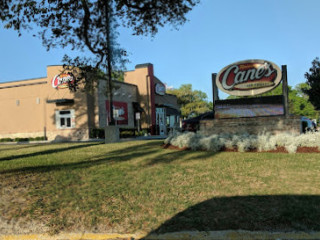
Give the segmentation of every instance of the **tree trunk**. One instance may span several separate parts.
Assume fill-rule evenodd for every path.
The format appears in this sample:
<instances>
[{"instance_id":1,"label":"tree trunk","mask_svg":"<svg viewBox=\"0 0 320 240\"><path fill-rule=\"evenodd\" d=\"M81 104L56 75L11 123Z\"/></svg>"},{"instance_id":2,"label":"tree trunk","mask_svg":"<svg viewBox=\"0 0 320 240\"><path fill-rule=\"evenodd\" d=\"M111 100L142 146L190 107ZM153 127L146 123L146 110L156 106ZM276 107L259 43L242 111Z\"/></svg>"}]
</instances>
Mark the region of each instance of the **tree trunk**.
<instances>
[{"instance_id":1,"label":"tree trunk","mask_svg":"<svg viewBox=\"0 0 320 240\"><path fill-rule=\"evenodd\" d=\"M110 118L109 121L109 125L114 125L113 106L112 87L112 53L110 32L111 10L109 4L110 4L109 1L106 1L105 8L106 18L106 22L107 50L107 63L106 67L107 75L107 95L109 107L109 114Z\"/></svg>"}]
</instances>

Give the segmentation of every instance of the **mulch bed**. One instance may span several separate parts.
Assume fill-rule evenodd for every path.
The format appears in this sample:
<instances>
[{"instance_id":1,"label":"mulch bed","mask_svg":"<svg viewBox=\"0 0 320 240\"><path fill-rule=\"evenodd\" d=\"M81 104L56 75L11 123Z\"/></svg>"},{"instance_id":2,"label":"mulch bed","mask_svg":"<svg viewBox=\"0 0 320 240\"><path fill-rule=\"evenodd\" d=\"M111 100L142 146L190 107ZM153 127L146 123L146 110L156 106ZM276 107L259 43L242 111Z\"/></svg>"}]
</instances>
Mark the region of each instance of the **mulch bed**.
<instances>
[{"instance_id":1,"label":"mulch bed","mask_svg":"<svg viewBox=\"0 0 320 240\"><path fill-rule=\"evenodd\" d=\"M316 147L298 147L296 153L320 153L319 149ZM177 147L169 144L163 144L162 147L166 149L169 149L182 151L191 150L191 149L186 147L182 148ZM286 147L277 147L277 149L273 150L266 151L262 151L262 152L281 153L288 153L288 151L284 148ZM234 148L233 149L225 148L220 151L222 152L238 152L238 150ZM258 152L257 149L250 149L249 151L245 151L248 152Z\"/></svg>"}]
</instances>

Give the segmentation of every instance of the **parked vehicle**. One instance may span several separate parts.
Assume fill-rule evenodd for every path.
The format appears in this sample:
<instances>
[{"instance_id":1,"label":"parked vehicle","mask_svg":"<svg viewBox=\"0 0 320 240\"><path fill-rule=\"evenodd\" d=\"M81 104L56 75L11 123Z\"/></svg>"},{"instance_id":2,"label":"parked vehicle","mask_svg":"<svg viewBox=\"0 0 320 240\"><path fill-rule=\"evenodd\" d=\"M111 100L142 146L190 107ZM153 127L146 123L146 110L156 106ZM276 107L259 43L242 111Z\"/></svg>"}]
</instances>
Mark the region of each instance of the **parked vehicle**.
<instances>
[{"instance_id":1,"label":"parked vehicle","mask_svg":"<svg viewBox=\"0 0 320 240\"><path fill-rule=\"evenodd\" d=\"M195 132L199 130L200 128L200 120L211 119L215 118L214 117L214 113L215 112L211 111L199 115L199 116L187 119L182 121L182 131L188 131Z\"/></svg>"},{"instance_id":2,"label":"parked vehicle","mask_svg":"<svg viewBox=\"0 0 320 240\"><path fill-rule=\"evenodd\" d=\"M316 122L314 122L310 119L307 117L303 117L305 116L301 117L301 121L302 131L303 133L313 131L311 132L317 131L317 127L315 123Z\"/></svg>"}]
</instances>

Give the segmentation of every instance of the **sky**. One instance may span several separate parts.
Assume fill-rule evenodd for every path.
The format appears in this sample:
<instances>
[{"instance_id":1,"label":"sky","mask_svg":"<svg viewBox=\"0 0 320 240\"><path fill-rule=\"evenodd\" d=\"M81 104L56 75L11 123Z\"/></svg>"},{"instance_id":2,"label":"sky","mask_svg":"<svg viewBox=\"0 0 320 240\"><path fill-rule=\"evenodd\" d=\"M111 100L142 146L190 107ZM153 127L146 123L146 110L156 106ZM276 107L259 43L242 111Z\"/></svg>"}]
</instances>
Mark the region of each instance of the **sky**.
<instances>
[{"instance_id":1,"label":"sky","mask_svg":"<svg viewBox=\"0 0 320 240\"><path fill-rule=\"evenodd\" d=\"M192 84L193 89L205 92L208 96L208 100L212 102L212 90L211 73L217 73L224 67L235 62L248 59L262 59L271 61L279 66L287 65L289 86L293 86L306 81L304 75L311 66L312 60L320 56L320 19L319 15L320 7L320 0L203 0L187 15L188 21L177 30L168 25L161 29L155 37L145 36L133 36L131 30L120 28L118 42L129 54L128 58L129 62L126 66L126 70L133 70L137 64L148 63L153 63L155 74L161 81L177 89L183 84ZM16 32L9 30L5 30L0 24L0 82L21 80L46 76L46 65L61 65L64 53L77 56L78 52L72 52L68 49L57 48L47 52L40 39L32 37L32 33L24 32L20 38ZM224 98L229 95L219 91L220 98Z\"/></svg>"}]
</instances>

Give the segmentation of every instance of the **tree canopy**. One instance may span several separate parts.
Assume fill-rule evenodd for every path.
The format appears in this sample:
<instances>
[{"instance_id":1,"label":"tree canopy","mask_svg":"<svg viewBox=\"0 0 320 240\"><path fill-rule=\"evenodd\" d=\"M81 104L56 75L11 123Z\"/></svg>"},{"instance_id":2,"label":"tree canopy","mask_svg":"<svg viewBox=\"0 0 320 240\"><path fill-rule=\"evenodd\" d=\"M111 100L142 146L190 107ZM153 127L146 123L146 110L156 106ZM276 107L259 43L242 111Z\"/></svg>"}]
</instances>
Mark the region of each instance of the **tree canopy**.
<instances>
[{"instance_id":1,"label":"tree canopy","mask_svg":"<svg viewBox=\"0 0 320 240\"><path fill-rule=\"evenodd\" d=\"M186 22L186 15L201 0L87 0L0 0L0 20L5 28L15 30L21 35L23 30L32 31L34 36L39 36L42 40L44 46L49 50L54 47L71 47L71 49L85 52L84 56L73 59L65 55L64 61L66 65L83 66L91 66L91 68L84 67L86 71L98 72L97 67L104 72L109 68L113 67L118 63L122 63L122 59L126 56L126 51L117 44L117 29L120 25L130 28L134 35L149 35L153 36L157 33L159 28L169 24L176 27Z\"/></svg>"},{"instance_id":2,"label":"tree canopy","mask_svg":"<svg viewBox=\"0 0 320 240\"><path fill-rule=\"evenodd\" d=\"M0 21L4 24L4 28L16 30L20 36L23 30L33 31L34 36L39 36L42 40L44 46L49 50L54 47L71 47L71 49L85 52L83 57L78 56L74 59L67 56L64 57L64 62L68 71L70 65L80 68L78 80L85 80L85 84L90 88L95 85L91 81L100 79L103 75L107 82L107 94L111 110L113 106L112 101L112 73L116 64L121 63L126 55L125 50L120 47L117 42L117 27L121 25L132 29L132 33L136 35L149 35L153 36L157 33L159 28L169 24L176 27L186 22L186 14L201 0L21 0L17 1L13 0L0 0ZM69 90L76 90L77 86L71 86ZM112 112L111 112L111 125L113 121Z\"/></svg>"},{"instance_id":3,"label":"tree canopy","mask_svg":"<svg viewBox=\"0 0 320 240\"><path fill-rule=\"evenodd\" d=\"M312 65L308 72L305 73L305 77L307 80L307 82L308 88L304 89L304 91L303 92L309 96L309 100L316 108L320 110L320 62L318 57L312 61Z\"/></svg>"},{"instance_id":4,"label":"tree canopy","mask_svg":"<svg viewBox=\"0 0 320 240\"><path fill-rule=\"evenodd\" d=\"M81 50L88 50L94 55L94 59L90 63L96 66L106 62L108 54L126 55L124 50L116 47L115 34L115 30L119 24L132 29L134 35L155 35L158 31L159 27L170 24L176 27L186 22L186 14L201 0L94 0L90 1L86 0L23 0L16 1L12 0L0 0L0 20L4 23L4 27L17 30L20 35L24 29L31 30L35 28L38 32L33 34L41 37L44 45L48 49L58 46L63 47L70 46L74 49Z\"/></svg>"},{"instance_id":5,"label":"tree canopy","mask_svg":"<svg viewBox=\"0 0 320 240\"><path fill-rule=\"evenodd\" d=\"M190 84L183 84L177 89L175 89L167 90L167 93L176 95L178 99L178 103L180 106L181 114L183 118L193 117L206 112L212 110L212 103L208 103L207 98L207 94L199 90L192 90L192 85Z\"/></svg>"}]
</instances>

